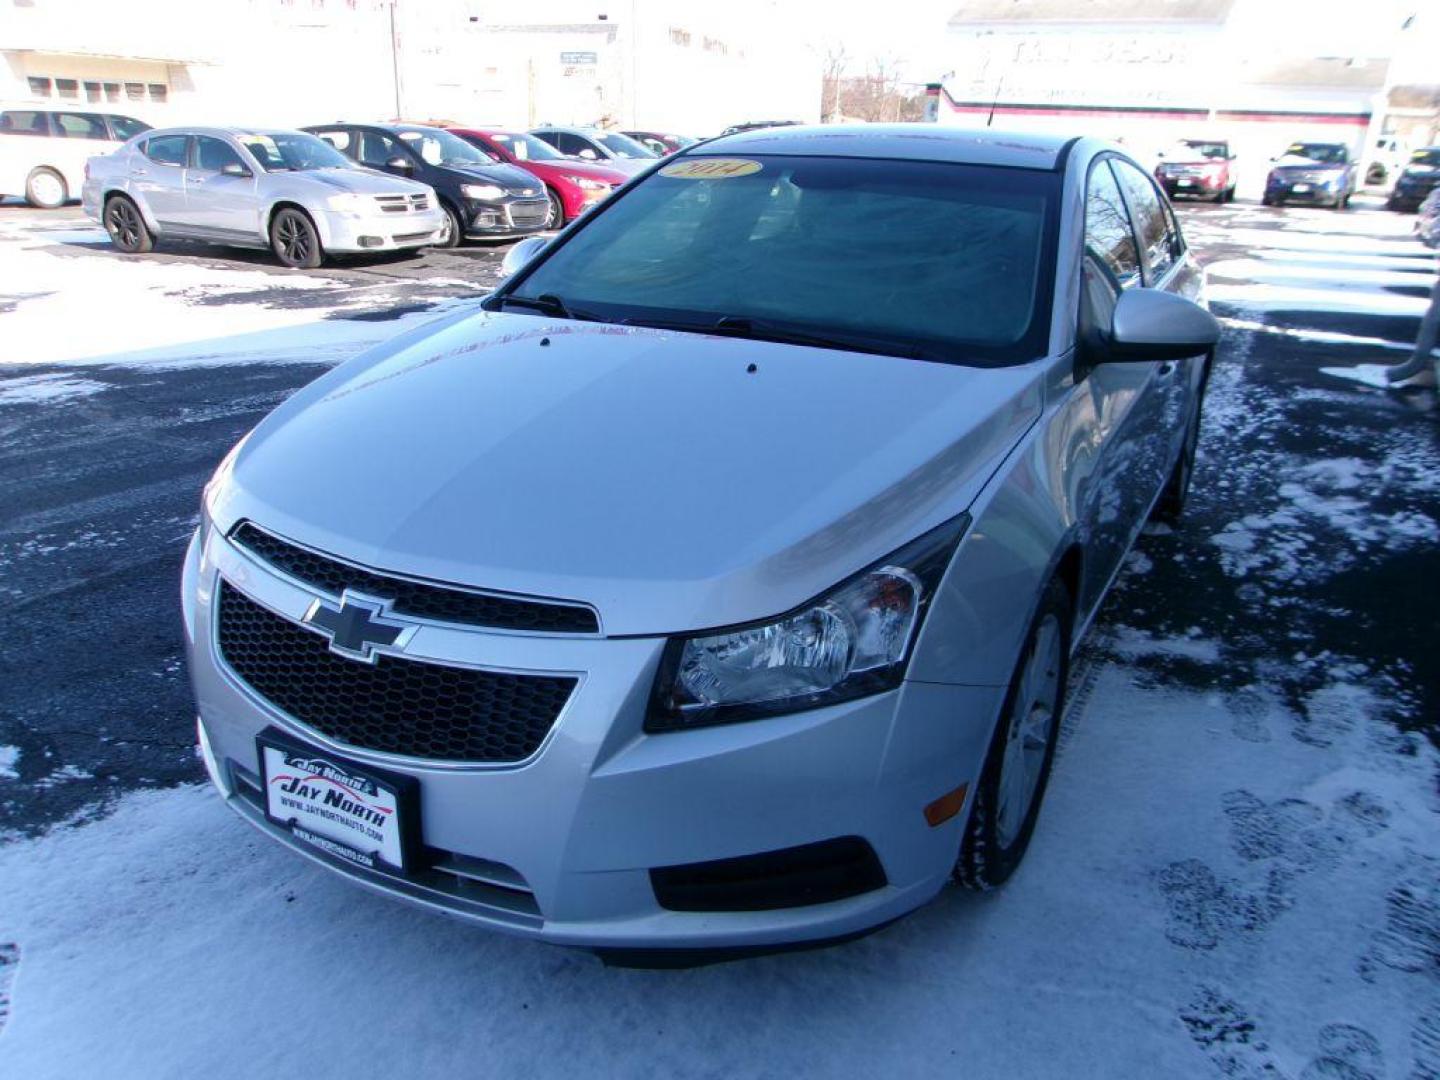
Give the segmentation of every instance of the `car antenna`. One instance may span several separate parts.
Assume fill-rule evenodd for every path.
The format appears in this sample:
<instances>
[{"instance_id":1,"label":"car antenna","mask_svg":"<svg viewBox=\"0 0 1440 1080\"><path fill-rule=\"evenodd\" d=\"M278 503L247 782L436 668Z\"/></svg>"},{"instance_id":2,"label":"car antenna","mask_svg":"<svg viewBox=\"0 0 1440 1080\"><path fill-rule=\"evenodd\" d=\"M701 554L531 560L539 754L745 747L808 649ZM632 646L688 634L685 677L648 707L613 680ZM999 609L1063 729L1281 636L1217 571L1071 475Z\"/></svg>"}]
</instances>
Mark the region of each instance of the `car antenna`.
<instances>
[{"instance_id":1,"label":"car antenna","mask_svg":"<svg viewBox=\"0 0 1440 1080\"><path fill-rule=\"evenodd\" d=\"M1002 71L997 79L997 83L991 106L987 117L986 128L991 128L1002 87L1005 73Z\"/></svg>"}]
</instances>

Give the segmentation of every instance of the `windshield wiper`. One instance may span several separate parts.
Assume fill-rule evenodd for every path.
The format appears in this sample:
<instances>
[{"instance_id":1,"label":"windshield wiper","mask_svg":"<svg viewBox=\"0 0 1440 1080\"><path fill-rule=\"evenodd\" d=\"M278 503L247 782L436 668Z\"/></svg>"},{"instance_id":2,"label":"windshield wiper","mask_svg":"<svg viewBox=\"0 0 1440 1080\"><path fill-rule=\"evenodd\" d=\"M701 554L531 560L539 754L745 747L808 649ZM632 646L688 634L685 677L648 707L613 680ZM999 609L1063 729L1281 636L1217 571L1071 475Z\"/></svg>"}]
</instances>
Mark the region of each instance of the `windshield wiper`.
<instances>
[{"instance_id":1,"label":"windshield wiper","mask_svg":"<svg viewBox=\"0 0 1440 1080\"><path fill-rule=\"evenodd\" d=\"M504 294L494 298L493 303L499 308L508 305L526 308L565 319L581 321L602 322L608 321L593 313L569 307L557 294L545 293L532 297Z\"/></svg>"},{"instance_id":2,"label":"windshield wiper","mask_svg":"<svg viewBox=\"0 0 1440 1080\"><path fill-rule=\"evenodd\" d=\"M912 343L862 335L834 334L821 334L790 328L760 319L742 316L725 316L710 323L654 320L643 318L622 320L626 325L640 325L655 328L703 333L788 344L891 356L920 360L931 358L926 352Z\"/></svg>"}]
</instances>

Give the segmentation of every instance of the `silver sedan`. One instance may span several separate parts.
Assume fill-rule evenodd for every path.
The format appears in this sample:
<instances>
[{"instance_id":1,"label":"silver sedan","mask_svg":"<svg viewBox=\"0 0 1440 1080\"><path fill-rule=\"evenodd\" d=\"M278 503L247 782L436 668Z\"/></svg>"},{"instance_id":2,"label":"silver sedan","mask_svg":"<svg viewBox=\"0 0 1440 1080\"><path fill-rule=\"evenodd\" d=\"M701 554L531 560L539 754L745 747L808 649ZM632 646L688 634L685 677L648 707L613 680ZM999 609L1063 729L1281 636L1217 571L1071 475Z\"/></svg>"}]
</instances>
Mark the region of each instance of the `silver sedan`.
<instances>
[{"instance_id":1,"label":"silver sedan","mask_svg":"<svg viewBox=\"0 0 1440 1080\"><path fill-rule=\"evenodd\" d=\"M339 367L292 397L232 451L207 489L182 588L202 754L214 784L234 810L275 841L377 891L518 935L618 952L763 948L860 934L926 903L950 880L989 889L1014 873L1035 829L1063 714L1068 663L1147 518L1179 515L1187 497L1218 325L1203 306L1203 277L1156 182L1116 145L919 125L771 129L723 138L677 154L552 240L523 240L507 258L512 277L490 298Z\"/></svg>"},{"instance_id":2,"label":"silver sedan","mask_svg":"<svg viewBox=\"0 0 1440 1080\"><path fill-rule=\"evenodd\" d=\"M299 131L228 128L168 128L149 131L127 142L112 154L89 159L81 198L87 215L103 225L117 248L134 254L149 251L158 239L198 240L242 247L268 248L288 267L317 268L327 253L375 252L414 249L437 242L447 218L429 186L360 167L315 136Z\"/></svg>"}]
</instances>

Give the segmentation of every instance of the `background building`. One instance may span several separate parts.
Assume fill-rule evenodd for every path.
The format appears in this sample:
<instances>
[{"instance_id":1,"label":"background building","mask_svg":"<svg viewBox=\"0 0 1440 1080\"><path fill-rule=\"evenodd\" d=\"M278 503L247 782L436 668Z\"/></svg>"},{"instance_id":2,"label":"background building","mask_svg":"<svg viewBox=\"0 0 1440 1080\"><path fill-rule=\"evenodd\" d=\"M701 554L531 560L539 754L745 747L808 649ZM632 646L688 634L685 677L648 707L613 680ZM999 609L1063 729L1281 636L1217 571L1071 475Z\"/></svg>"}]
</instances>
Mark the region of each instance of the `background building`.
<instances>
[{"instance_id":1,"label":"background building","mask_svg":"<svg viewBox=\"0 0 1440 1080\"><path fill-rule=\"evenodd\" d=\"M512 125L612 121L623 127L662 128L702 135L750 118L819 119L820 62L799 44L800 23L779 0L735 0L726 6L641 0L551 0L517 6L458 0L11 0L0 7L0 102L103 104L149 121L290 125L351 119L428 118Z\"/></svg>"},{"instance_id":2,"label":"background building","mask_svg":"<svg viewBox=\"0 0 1440 1080\"><path fill-rule=\"evenodd\" d=\"M938 122L1026 130L1085 132L1121 140L1145 160L1184 138L1227 137L1241 157L1242 193L1257 193L1270 158L1294 140L1343 141L1367 157L1390 127L1389 98L1397 71L1425 37L1407 0L1373 0L1363 12L1332 19L1308 0L964 0L948 21L950 74L928 88L927 117ZM1426 141L1433 135L1422 122L1407 129L1406 139Z\"/></svg>"}]
</instances>

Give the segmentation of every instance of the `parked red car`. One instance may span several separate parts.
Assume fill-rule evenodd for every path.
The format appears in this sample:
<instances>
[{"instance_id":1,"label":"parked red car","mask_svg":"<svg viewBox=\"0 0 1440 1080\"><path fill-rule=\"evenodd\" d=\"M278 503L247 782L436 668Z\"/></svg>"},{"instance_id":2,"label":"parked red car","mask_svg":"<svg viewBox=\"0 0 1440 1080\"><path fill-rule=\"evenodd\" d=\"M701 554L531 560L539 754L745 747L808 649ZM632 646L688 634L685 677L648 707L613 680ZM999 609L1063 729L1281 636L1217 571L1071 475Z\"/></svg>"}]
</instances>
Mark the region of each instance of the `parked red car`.
<instances>
[{"instance_id":1,"label":"parked red car","mask_svg":"<svg viewBox=\"0 0 1440 1080\"><path fill-rule=\"evenodd\" d=\"M448 130L498 160L526 170L544 182L550 202L550 211L545 224L546 229L560 228L605 198L629 178L626 174L600 164L580 161L565 157L548 144L532 135L521 132L453 127Z\"/></svg>"},{"instance_id":2,"label":"parked red car","mask_svg":"<svg viewBox=\"0 0 1440 1080\"><path fill-rule=\"evenodd\" d=\"M1236 158L1227 140L1203 139L1189 139L1181 142L1166 155L1155 170L1155 176L1170 197L1189 195L1212 199L1218 203L1233 200L1237 181Z\"/></svg>"}]
</instances>

